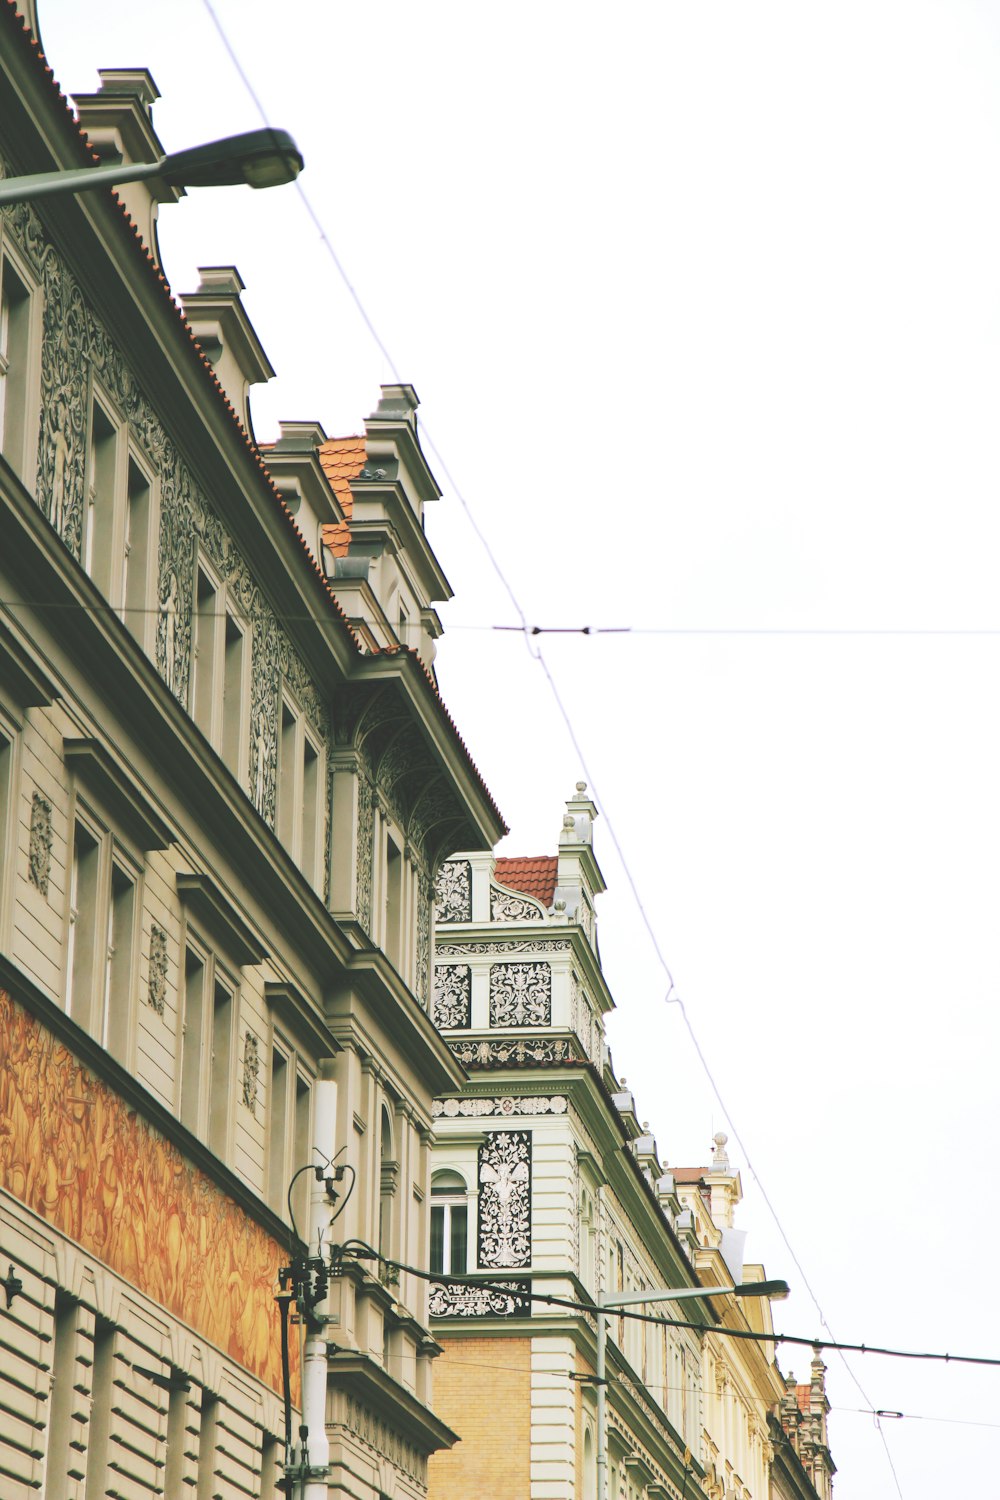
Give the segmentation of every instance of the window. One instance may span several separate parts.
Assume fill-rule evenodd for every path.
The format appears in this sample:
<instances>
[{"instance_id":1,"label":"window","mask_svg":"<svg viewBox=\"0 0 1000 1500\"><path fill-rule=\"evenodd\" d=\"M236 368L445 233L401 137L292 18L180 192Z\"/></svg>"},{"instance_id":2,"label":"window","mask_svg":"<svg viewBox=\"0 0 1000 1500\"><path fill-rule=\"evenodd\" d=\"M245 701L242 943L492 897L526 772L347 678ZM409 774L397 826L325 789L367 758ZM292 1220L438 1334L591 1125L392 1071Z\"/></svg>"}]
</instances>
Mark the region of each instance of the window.
<instances>
[{"instance_id":1,"label":"window","mask_svg":"<svg viewBox=\"0 0 1000 1500\"><path fill-rule=\"evenodd\" d=\"M151 649L154 625L152 606L152 574L156 550L156 492L151 469L129 442L127 423L97 388L92 395L88 436L86 485L81 556L84 568L145 650Z\"/></svg>"},{"instance_id":2,"label":"window","mask_svg":"<svg viewBox=\"0 0 1000 1500\"><path fill-rule=\"evenodd\" d=\"M29 442L29 428L32 300L28 282L15 267L8 255L0 266L0 451L19 477L25 481L33 444Z\"/></svg>"},{"instance_id":3,"label":"window","mask_svg":"<svg viewBox=\"0 0 1000 1500\"><path fill-rule=\"evenodd\" d=\"M288 1210L287 1196L293 1174L312 1159L312 1079L300 1065L292 1047L276 1036L272 1044L269 1083L267 1197L272 1209L284 1217ZM296 1227L301 1237L308 1236L308 1201L310 1174L304 1172L292 1187L292 1207Z\"/></svg>"},{"instance_id":4,"label":"window","mask_svg":"<svg viewBox=\"0 0 1000 1500\"><path fill-rule=\"evenodd\" d=\"M394 839L388 835L386 856L384 951L396 968L400 969L403 941L403 856Z\"/></svg>"},{"instance_id":5,"label":"window","mask_svg":"<svg viewBox=\"0 0 1000 1500\"><path fill-rule=\"evenodd\" d=\"M305 723L304 717L287 698L283 695L279 727L275 831L291 857L314 888L318 888L323 869L321 854L324 804L321 794L322 780L322 753Z\"/></svg>"},{"instance_id":6,"label":"window","mask_svg":"<svg viewBox=\"0 0 1000 1500\"><path fill-rule=\"evenodd\" d=\"M6 729L0 718L0 946L3 942L7 931L7 913L11 882L5 879L8 873L13 874L14 864L11 848L11 815L14 804L13 791L15 744L13 732Z\"/></svg>"},{"instance_id":7,"label":"window","mask_svg":"<svg viewBox=\"0 0 1000 1500\"><path fill-rule=\"evenodd\" d=\"M136 939L138 923L138 871L115 839L79 808L74 824L70 872L67 953L67 1009L72 1018L123 1063L128 1061L132 999L136 985Z\"/></svg>"},{"instance_id":8,"label":"window","mask_svg":"<svg viewBox=\"0 0 1000 1500\"><path fill-rule=\"evenodd\" d=\"M152 482L133 452L128 454L124 530L122 553L122 576L119 596L124 621L135 637L145 646L151 638L150 574L155 551L150 533L152 517Z\"/></svg>"},{"instance_id":9,"label":"window","mask_svg":"<svg viewBox=\"0 0 1000 1500\"><path fill-rule=\"evenodd\" d=\"M235 611L223 584L216 579L205 563L200 562L197 569L192 628L193 677L191 689L191 714L201 731L220 755L227 767L242 785L247 785L249 738L249 652L247 648L245 624Z\"/></svg>"},{"instance_id":10,"label":"window","mask_svg":"<svg viewBox=\"0 0 1000 1500\"><path fill-rule=\"evenodd\" d=\"M391 1258L395 1249L394 1216L395 1193L398 1165L393 1155L392 1122L388 1108L383 1104L380 1117L380 1181L379 1186L378 1249L381 1257Z\"/></svg>"},{"instance_id":11,"label":"window","mask_svg":"<svg viewBox=\"0 0 1000 1500\"><path fill-rule=\"evenodd\" d=\"M108 599L114 602L112 584L115 551L115 521L119 433L118 423L96 397L92 404L88 451L88 469L84 513L82 558L85 569Z\"/></svg>"},{"instance_id":12,"label":"window","mask_svg":"<svg viewBox=\"0 0 1000 1500\"><path fill-rule=\"evenodd\" d=\"M431 1189L431 1213L430 1272L441 1274L463 1274L467 1271L468 1249L468 1212L466 1183L459 1173L454 1171L439 1171L433 1175Z\"/></svg>"},{"instance_id":13,"label":"window","mask_svg":"<svg viewBox=\"0 0 1000 1500\"><path fill-rule=\"evenodd\" d=\"M180 1048L180 1089L179 1112L182 1123L206 1143L219 1158L226 1158L229 1145L234 1069L234 1037L238 993L212 953L189 939L186 949Z\"/></svg>"}]
</instances>

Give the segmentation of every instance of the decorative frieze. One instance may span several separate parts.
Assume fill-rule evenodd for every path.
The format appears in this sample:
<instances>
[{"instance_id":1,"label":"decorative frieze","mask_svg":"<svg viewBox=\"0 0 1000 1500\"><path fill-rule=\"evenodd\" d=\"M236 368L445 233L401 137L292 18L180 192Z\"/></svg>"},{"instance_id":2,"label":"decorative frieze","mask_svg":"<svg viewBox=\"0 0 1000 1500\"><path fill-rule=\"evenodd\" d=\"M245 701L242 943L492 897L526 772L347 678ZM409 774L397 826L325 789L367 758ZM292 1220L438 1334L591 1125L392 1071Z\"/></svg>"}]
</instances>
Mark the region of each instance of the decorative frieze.
<instances>
[{"instance_id":1,"label":"decorative frieze","mask_svg":"<svg viewBox=\"0 0 1000 1500\"><path fill-rule=\"evenodd\" d=\"M164 1016L166 1000L168 959L167 954L167 935L164 929L154 922L150 929L150 941L147 998L150 1007L160 1016Z\"/></svg>"},{"instance_id":2,"label":"decorative frieze","mask_svg":"<svg viewBox=\"0 0 1000 1500\"><path fill-rule=\"evenodd\" d=\"M568 1098L558 1096L521 1096L471 1097L435 1099L432 1104L432 1115L437 1118L475 1118L496 1115L500 1116L566 1114L568 1107Z\"/></svg>"},{"instance_id":3,"label":"decorative frieze","mask_svg":"<svg viewBox=\"0 0 1000 1500\"><path fill-rule=\"evenodd\" d=\"M481 1268L510 1268L528 1266L531 1260L531 1134L527 1131L493 1131L483 1141L478 1150L478 1261Z\"/></svg>"},{"instance_id":4,"label":"decorative frieze","mask_svg":"<svg viewBox=\"0 0 1000 1500\"><path fill-rule=\"evenodd\" d=\"M51 802L36 790L32 794L29 840L29 875L31 882L41 894L47 896L51 869L53 835Z\"/></svg>"},{"instance_id":5,"label":"decorative frieze","mask_svg":"<svg viewBox=\"0 0 1000 1500\"><path fill-rule=\"evenodd\" d=\"M435 889L435 918L438 923L470 921L472 916L471 875L471 863L466 860L450 860L443 863L438 874Z\"/></svg>"},{"instance_id":6,"label":"decorative frieze","mask_svg":"<svg viewBox=\"0 0 1000 1500\"><path fill-rule=\"evenodd\" d=\"M551 966L545 962L531 963L516 962L492 964L490 968L490 1025L497 1027L543 1026L551 1024Z\"/></svg>"},{"instance_id":7,"label":"decorative frieze","mask_svg":"<svg viewBox=\"0 0 1000 1500\"><path fill-rule=\"evenodd\" d=\"M435 971L433 1006L433 1020L439 1028L468 1028L471 1023L471 970L468 965L436 964Z\"/></svg>"},{"instance_id":8,"label":"decorative frieze","mask_svg":"<svg viewBox=\"0 0 1000 1500\"><path fill-rule=\"evenodd\" d=\"M432 1282L429 1291L429 1312L431 1317L456 1317L467 1318L493 1316L523 1316L530 1313L531 1302L526 1294L530 1289L530 1282L522 1280L502 1280L483 1287L474 1284L454 1285Z\"/></svg>"},{"instance_id":9,"label":"decorative frieze","mask_svg":"<svg viewBox=\"0 0 1000 1500\"><path fill-rule=\"evenodd\" d=\"M382 1418L376 1415L364 1404L349 1393L345 1403L344 1426L377 1454L420 1485L426 1487L427 1479L426 1457L412 1444L408 1442Z\"/></svg>"},{"instance_id":10,"label":"decorative frieze","mask_svg":"<svg viewBox=\"0 0 1000 1500\"><path fill-rule=\"evenodd\" d=\"M436 943L436 952L439 957L473 955L484 955L549 954L569 951L572 945L569 940L543 939L536 941L527 940L499 941L449 941Z\"/></svg>"},{"instance_id":11,"label":"decorative frieze","mask_svg":"<svg viewBox=\"0 0 1000 1500\"><path fill-rule=\"evenodd\" d=\"M507 890L491 884L490 891L490 919L495 922L510 921L537 921L544 919L544 912L536 902L514 894Z\"/></svg>"},{"instance_id":12,"label":"decorative frieze","mask_svg":"<svg viewBox=\"0 0 1000 1500\"><path fill-rule=\"evenodd\" d=\"M466 1068L542 1065L586 1061L571 1039L562 1037L541 1037L537 1038L514 1038L499 1040L471 1040L448 1043L453 1054Z\"/></svg>"}]
</instances>

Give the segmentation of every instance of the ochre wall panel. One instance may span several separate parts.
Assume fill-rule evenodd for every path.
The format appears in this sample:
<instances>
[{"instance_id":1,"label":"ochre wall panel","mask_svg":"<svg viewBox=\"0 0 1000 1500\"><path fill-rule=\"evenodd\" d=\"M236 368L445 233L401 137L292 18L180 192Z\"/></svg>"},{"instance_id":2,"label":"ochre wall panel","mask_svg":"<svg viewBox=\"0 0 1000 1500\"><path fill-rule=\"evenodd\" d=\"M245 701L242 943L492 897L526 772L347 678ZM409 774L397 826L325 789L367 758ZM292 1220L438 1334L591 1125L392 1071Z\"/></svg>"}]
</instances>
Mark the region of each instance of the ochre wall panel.
<instances>
[{"instance_id":1,"label":"ochre wall panel","mask_svg":"<svg viewBox=\"0 0 1000 1500\"><path fill-rule=\"evenodd\" d=\"M0 989L0 1185L60 1231L276 1390L281 1390L280 1331L274 1292L277 1271L287 1253L158 1131L88 1069L32 1015Z\"/></svg>"}]
</instances>

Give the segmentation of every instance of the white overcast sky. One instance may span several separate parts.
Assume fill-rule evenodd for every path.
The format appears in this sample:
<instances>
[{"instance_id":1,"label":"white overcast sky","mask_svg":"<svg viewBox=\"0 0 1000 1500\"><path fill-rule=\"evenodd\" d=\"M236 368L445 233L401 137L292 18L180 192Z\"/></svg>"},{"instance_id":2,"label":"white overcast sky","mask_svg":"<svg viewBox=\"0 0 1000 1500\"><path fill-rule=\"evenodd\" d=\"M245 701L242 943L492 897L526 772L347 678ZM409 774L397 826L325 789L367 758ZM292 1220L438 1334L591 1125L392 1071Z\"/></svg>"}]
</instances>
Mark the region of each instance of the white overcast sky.
<instances>
[{"instance_id":1,"label":"white overcast sky","mask_svg":"<svg viewBox=\"0 0 1000 1500\"><path fill-rule=\"evenodd\" d=\"M744 1183L748 1254L794 1285L777 1326L812 1336L820 1319L692 1049L611 847L610 819L731 1116L831 1327L843 1339L1000 1356L994 1255L1000 1229L996 1165L1000 872L1000 636L947 633L1000 629L997 411L1000 407L1000 2L597 4L214 0L270 121L294 132L308 161L302 184L397 367L423 399L421 415L532 624L631 626L648 634L540 638L604 808L596 845L611 889L601 902L601 950L619 1009L610 1029L615 1060L673 1165L707 1161L713 1129L725 1129ZM166 274L177 292L194 289L197 265L236 262L247 284L245 302L279 377L253 399L258 437L273 437L278 418L320 419L330 434L357 431L390 374L293 190L194 195L162 216ZM563 803L583 771L541 673L520 636L486 629L518 619L440 470L445 497L427 524L456 592L438 662L442 692L513 830L504 853L554 852ZM837 1500L882 1500L898 1492L868 1406L909 1413L883 1425L904 1500L995 1492L1000 1372L855 1357L864 1396L829 1355ZM261 123L201 0L140 7L132 0L39 0L43 42L66 92L93 90L98 66L149 66L163 94L153 118L169 150ZM806 1378L809 1351L784 1350L781 1365Z\"/></svg>"}]
</instances>

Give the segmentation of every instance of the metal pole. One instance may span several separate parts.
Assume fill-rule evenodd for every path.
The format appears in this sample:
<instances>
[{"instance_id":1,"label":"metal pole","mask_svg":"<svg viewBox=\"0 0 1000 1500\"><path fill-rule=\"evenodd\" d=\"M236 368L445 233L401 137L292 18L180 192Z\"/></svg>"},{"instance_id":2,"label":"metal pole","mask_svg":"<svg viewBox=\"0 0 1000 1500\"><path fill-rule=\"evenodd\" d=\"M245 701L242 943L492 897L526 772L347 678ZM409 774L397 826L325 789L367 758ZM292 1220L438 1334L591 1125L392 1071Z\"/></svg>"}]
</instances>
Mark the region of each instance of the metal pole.
<instances>
[{"instance_id":1,"label":"metal pole","mask_svg":"<svg viewBox=\"0 0 1000 1500\"><path fill-rule=\"evenodd\" d=\"M597 1397L597 1478L596 1500L607 1500L607 1417L606 1394L606 1362L607 1314L598 1307L597 1318L596 1383Z\"/></svg>"}]
</instances>

